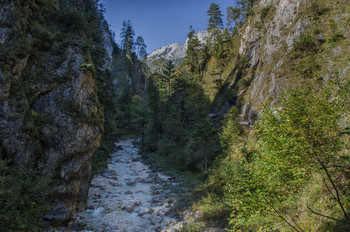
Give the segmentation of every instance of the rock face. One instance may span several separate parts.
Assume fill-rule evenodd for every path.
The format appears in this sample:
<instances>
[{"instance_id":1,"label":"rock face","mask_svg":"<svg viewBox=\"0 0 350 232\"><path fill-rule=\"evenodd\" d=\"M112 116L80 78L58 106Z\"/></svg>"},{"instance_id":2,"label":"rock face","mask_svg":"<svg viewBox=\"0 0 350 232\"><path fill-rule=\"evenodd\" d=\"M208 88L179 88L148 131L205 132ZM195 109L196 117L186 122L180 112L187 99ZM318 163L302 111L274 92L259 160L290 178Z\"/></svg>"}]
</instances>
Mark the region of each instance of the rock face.
<instances>
[{"instance_id":1,"label":"rock face","mask_svg":"<svg viewBox=\"0 0 350 232\"><path fill-rule=\"evenodd\" d=\"M17 168L29 173L37 170L43 175L52 175L55 188L54 198L61 207L49 215L54 220L61 218L68 220L64 215L70 215L70 211L81 210L85 208L91 176L91 160L100 143L103 121L103 116L97 97L96 74L93 70L82 66L91 62L85 52L78 46L71 43L65 43L60 49L55 49L49 38L47 44L40 44L39 49L34 45L35 41L28 28L33 16L30 6L25 3L17 5L12 1L1 1L0 6L0 123L0 144L2 148L4 158L10 159ZM58 212L64 212L63 216L53 217ZM111 60L110 51L105 60ZM104 41L109 40L104 34ZM106 49L112 45L105 44Z\"/></svg>"},{"instance_id":2,"label":"rock face","mask_svg":"<svg viewBox=\"0 0 350 232\"><path fill-rule=\"evenodd\" d=\"M301 5L306 2L303 0L262 0L257 2L255 8L258 13L251 17L242 29L242 35L241 46L239 50L240 54L248 59L250 68L255 70L252 75L254 78L249 89L245 95L240 97L244 98L242 109L242 118L250 123L254 122L259 111L258 106L261 102L266 102L269 97L276 98L281 87L282 83L277 81L276 74L283 63L285 57L292 48L295 41L307 27L308 23L307 19L298 17ZM261 12L264 8L269 9L268 24L261 19ZM262 23L262 27L257 27L257 23Z\"/></svg>"},{"instance_id":3,"label":"rock face","mask_svg":"<svg viewBox=\"0 0 350 232\"><path fill-rule=\"evenodd\" d=\"M164 46L154 51L150 54L148 55L147 60L148 64L151 65L153 61L161 58L165 58L166 60L170 60L174 62L176 64L180 64L184 61L186 54L188 38L185 43L186 44L183 44L179 43L179 42ZM202 44L206 43L207 38L209 38L211 34L207 31L199 31L196 35L199 40Z\"/></svg>"},{"instance_id":4,"label":"rock face","mask_svg":"<svg viewBox=\"0 0 350 232\"><path fill-rule=\"evenodd\" d=\"M164 46L152 52L147 58L149 64L152 64L153 61L162 58L164 58L168 60L174 61L182 60L185 58L186 54L186 48L185 44L182 44L177 42L169 45Z\"/></svg>"}]
</instances>

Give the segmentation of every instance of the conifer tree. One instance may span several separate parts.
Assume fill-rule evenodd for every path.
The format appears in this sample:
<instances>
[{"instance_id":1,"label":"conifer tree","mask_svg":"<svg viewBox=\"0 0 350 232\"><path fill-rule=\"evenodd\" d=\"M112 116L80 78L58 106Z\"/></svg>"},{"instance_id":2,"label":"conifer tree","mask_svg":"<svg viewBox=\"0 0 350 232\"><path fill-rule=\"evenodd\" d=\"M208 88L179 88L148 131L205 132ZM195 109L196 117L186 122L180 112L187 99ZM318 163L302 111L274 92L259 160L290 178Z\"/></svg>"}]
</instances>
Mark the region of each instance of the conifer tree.
<instances>
[{"instance_id":1,"label":"conifer tree","mask_svg":"<svg viewBox=\"0 0 350 232\"><path fill-rule=\"evenodd\" d=\"M218 4L212 3L208 11L207 10L207 14L209 18L208 26L208 30L223 29L223 25L222 16L223 16L221 13L220 8Z\"/></svg>"},{"instance_id":2,"label":"conifer tree","mask_svg":"<svg viewBox=\"0 0 350 232\"><path fill-rule=\"evenodd\" d=\"M188 62L190 66L190 71L193 72L197 72L199 64L198 63L198 54L197 54L201 47L201 44L194 31L191 25L190 27L190 31L188 34L188 40L186 54L186 62Z\"/></svg>"},{"instance_id":3,"label":"conifer tree","mask_svg":"<svg viewBox=\"0 0 350 232\"><path fill-rule=\"evenodd\" d=\"M122 22L122 27L120 35L121 41L121 47L125 52L127 55L131 55L134 49L134 38L135 34L133 30L131 21L129 20Z\"/></svg>"},{"instance_id":4,"label":"conifer tree","mask_svg":"<svg viewBox=\"0 0 350 232\"><path fill-rule=\"evenodd\" d=\"M138 36L135 43L137 55L139 58L141 60L147 56L147 53L146 49L147 47L142 36Z\"/></svg>"},{"instance_id":5,"label":"conifer tree","mask_svg":"<svg viewBox=\"0 0 350 232\"><path fill-rule=\"evenodd\" d=\"M233 22L234 24L234 26L237 30L238 34L240 34L240 27L241 25L245 20L253 5L256 0L236 0L235 7L229 6L231 7L227 7L227 23L229 27Z\"/></svg>"},{"instance_id":6,"label":"conifer tree","mask_svg":"<svg viewBox=\"0 0 350 232\"><path fill-rule=\"evenodd\" d=\"M163 76L165 80L166 84L166 91L168 96L170 96L171 92L172 92L172 88L171 88L173 77L174 77L175 67L172 61L170 60L168 61L167 61L163 70Z\"/></svg>"}]
</instances>

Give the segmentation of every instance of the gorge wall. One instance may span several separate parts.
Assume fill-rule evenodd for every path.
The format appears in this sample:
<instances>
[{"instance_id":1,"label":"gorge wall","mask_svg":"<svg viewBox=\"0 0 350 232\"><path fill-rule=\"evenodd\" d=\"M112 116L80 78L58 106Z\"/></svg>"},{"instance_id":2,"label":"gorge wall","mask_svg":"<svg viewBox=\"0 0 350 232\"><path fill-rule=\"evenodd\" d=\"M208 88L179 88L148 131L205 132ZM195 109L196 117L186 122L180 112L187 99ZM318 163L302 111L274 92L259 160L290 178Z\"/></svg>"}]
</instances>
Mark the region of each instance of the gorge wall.
<instances>
[{"instance_id":1,"label":"gorge wall","mask_svg":"<svg viewBox=\"0 0 350 232\"><path fill-rule=\"evenodd\" d=\"M324 81L337 75L341 78L348 76L350 67L345 60L350 57L347 50L349 34L348 30L349 20L348 1L339 1L335 4L327 1L281 0L262 0L256 2L250 15L240 31L241 39L239 51L240 56L245 57L248 63L246 64L247 70L243 78L248 84L238 92L238 102L242 110L242 118L249 122L253 122L261 110L261 103L270 103L278 107L277 97L286 89L300 85L305 80L317 80Z\"/></svg>"},{"instance_id":2,"label":"gorge wall","mask_svg":"<svg viewBox=\"0 0 350 232\"><path fill-rule=\"evenodd\" d=\"M102 81L104 77L101 73L112 64L113 41L107 24L95 1L36 1L0 1L0 144L2 149L1 158L11 160L11 164L19 170L29 174L38 172L43 175L52 177L54 193L51 198L55 199L53 205L56 209L46 217L55 223L56 214L63 214L63 220L67 220L72 211L82 210L85 206L92 168L92 158L100 143L103 130L104 116L97 95L97 80Z\"/></svg>"}]
</instances>

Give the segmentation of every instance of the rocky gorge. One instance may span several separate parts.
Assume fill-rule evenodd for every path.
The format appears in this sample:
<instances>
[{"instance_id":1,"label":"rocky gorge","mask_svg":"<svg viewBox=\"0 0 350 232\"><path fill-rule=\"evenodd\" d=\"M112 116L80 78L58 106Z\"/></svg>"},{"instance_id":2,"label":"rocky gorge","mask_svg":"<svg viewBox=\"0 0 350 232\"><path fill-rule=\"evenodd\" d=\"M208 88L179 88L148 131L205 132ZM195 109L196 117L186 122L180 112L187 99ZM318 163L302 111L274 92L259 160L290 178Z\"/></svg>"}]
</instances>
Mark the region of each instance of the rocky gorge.
<instances>
[{"instance_id":1,"label":"rocky gorge","mask_svg":"<svg viewBox=\"0 0 350 232\"><path fill-rule=\"evenodd\" d=\"M341 0L331 3L325 0L259 0L235 1L241 5L231 9L239 14L235 26L215 29L212 36L209 30L191 34L184 44L176 43L157 49L147 57L140 57L132 43L135 35L130 21L124 21L124 44L117 44L104 16L105 8L96 0L0 0L0 231L45 231L49 232L78 231L222 231L226 229L250 231L273 228L291 232L289 221L300 225L301 231L329 231L333 228L349 228L348 210L349 148L349 79L350 71L349 34L350 10L348 0ZM323 215L333 215L334 224L322 220L309 207L309 201ZM201 183L187 186L181 176L174 173L194 176ZM263 197L270 197L271 208L261 204ZM315 161L309 154L325 156ZM284 180L297 179L286 186ZM329 167L321 162L324 157L324 162L332 161ZM330 180L323 178L322 167ZM153 70L150 63L157 63L157 68ZM300 91L289 97L291 90ZM291 105L291 110L279 117ZM265 181L264 177L271 177L271 181ZM163 172L169 168L174 172Z\"/></svg>"},{"instance_id":2,"label":"rocky gorge","mask_svg":"<svg viewBox=\"0 0 350 232\"><path fill-rule=\"evenodd\" d=\"M69 223L68 227L51 229L47 231L112 231L119 232L126 231L130 232L163 231L175 231L182 226L181 218L174 209L176 205L180 204L179 193L187 191L181 177L175 176L167 176L159 172L157 168L152 170L149 165L143 164L146 160L141 156L137 147L138 140L128 139L130 140L123 140L115 144L116 148L108 160L108 168L104 170L102 174L96 176L92 179L89 191L87 206L87 210L81 212L74 215Z\"/></svg>"}]
</instances>

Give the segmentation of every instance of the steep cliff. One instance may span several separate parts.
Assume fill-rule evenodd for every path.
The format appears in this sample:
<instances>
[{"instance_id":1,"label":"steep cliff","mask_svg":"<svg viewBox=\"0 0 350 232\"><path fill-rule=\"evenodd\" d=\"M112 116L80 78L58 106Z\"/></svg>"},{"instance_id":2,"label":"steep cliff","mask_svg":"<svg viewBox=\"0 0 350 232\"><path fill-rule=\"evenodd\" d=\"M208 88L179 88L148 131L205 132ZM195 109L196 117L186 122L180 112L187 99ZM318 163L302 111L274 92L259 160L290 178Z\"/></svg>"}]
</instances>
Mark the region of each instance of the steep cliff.
<instances>
[{"instance_id":1,"label":"steep cliff","mask_svg":"<svg viewBox=\"0 0 350 232\"><path fill-rule=\"evenodd\" d=\"M242 118L252 123L261 109L261 103L270 103L279 105L276 101L280 93L291 87L295 87L306 80L325 80L338 74L340 78L348 77L350 66L346 61L349 57L349 31L349 8L348 1L339 1L332 3L327 1L281 0L264 0L255 2L252 14L244 25L241 31L241 42L239 50L239 54L247 59L246 74L241 80L248 83L246 88L241 88L238 92L238 101L242 108Z\"/></svg>"},{"instance_id":2,"label":"steep cliff","mask_svg":"<svg viewBox=\"0 0 350 232\"><path fill-rule=\"evenodd\" d=\"M53 195L49 198L54 199L53 207L58 206L46 218L55 224L67 220L72 211L84 209L86 200L88 188L91 176L91 165L93 155L99 146L103 129L104 116L97 95L97 79L101 82L103 78L103 70L112 63L112 44L108 26L103 20L102 15L98 10L96 2L88 0L80 1L1 1L0 6L0 139L2 150L2 159L6 159L21 172L30 174L38 172L42 175L53 177Z\"/></svg>"}]
</instances>

